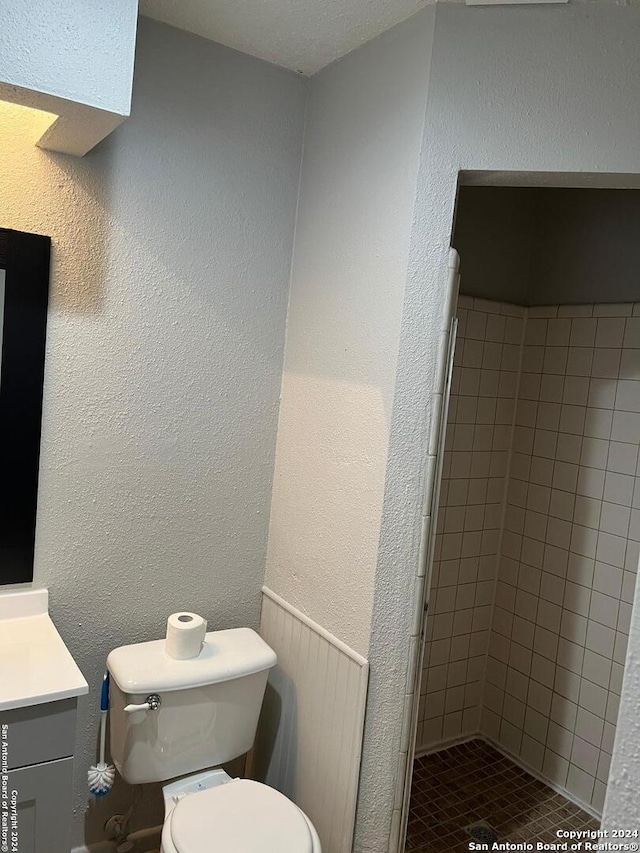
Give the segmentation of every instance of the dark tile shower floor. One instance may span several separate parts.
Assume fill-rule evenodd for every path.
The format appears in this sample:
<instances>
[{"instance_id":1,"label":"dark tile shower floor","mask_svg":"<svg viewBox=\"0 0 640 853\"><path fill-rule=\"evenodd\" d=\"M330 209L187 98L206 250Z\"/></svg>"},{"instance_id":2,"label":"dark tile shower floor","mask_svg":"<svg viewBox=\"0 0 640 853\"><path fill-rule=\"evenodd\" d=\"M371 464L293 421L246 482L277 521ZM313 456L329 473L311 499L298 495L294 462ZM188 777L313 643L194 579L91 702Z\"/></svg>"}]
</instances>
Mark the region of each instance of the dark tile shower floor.
<instances>
[{"instance_id":1,"label":"dark tile shower floor","mask_svg":"<svg viewBox=\"0 0 640 853\"><path fill-rule=\"evenodd\" d=\"M599 822L570 801L527 773L482 740L474 740L419 758L415 762L406 850L414 853L467 853L471 839L464 828L479 821L487 822L496 833L498 842L557 842L556 830L561 829L598 829Z\"/></svg>"}]
</instances>

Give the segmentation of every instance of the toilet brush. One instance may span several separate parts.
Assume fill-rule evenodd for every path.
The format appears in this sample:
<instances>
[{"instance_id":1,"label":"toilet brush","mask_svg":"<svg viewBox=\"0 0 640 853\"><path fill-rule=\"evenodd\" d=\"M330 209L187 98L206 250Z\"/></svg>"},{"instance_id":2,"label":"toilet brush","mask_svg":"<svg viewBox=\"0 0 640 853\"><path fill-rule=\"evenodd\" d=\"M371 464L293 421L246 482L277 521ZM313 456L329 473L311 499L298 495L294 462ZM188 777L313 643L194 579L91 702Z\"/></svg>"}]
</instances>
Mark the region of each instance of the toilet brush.
<instances>
[{"instance_id":1,"label":"toilet brush","mask_svg":"<svg viewBox=\"0 0 640 853\"><path fill-rule=\"evenodd\" d=\"M101 717L100 724L100 748L98 764L89 768L88 775L88 783L90 792L96 796L103 796L109 793L113 785L115 777L115 768L105 762L106 721L109 703L109 674L107 670L104 675L102 686L100 706Z\"/></svg>"}]
</instances>

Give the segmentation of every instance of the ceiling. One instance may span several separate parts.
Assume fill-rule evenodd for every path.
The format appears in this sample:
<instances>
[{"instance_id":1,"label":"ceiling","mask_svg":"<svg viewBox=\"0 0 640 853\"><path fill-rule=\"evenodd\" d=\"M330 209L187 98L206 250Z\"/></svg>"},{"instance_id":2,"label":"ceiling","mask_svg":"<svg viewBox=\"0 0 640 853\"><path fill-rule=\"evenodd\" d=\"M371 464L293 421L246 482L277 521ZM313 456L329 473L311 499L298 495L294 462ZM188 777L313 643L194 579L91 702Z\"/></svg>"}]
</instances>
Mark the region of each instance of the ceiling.
<instances>
[{"instance_id":1,"label":"ceiling","mask_svg":"<svg viewBox=\"0 0 640 853\"><path fill-rule=\"evenodd\" d=\"M283 67L310 75L408 17L433 0L140 0L140 10L142 14Z\"/></svg>"}]
</instances>

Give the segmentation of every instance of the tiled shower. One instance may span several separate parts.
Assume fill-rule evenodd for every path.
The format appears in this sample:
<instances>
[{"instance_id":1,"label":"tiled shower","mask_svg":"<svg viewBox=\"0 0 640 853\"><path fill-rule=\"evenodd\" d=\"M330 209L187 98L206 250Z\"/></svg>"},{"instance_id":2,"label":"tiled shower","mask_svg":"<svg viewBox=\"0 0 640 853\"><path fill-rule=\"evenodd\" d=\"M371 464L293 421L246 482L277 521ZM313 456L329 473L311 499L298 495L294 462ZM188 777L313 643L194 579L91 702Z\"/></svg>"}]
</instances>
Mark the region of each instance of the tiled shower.
<instances>
[{"instance_id":1,"label":"tiled shower","mask_svg":"<svg viewBox=\"0 0 640 853\"><path fill-rule=\"evenodd\" d=\"M418 755L474 736L483 738L596 815L602 810L615 730L640 546L640 485L638 463L640 428L640 304L555 305L529 308L460 295L458 306L458 331L446 441L417 738Z\"/></svg>"}]
</instances>

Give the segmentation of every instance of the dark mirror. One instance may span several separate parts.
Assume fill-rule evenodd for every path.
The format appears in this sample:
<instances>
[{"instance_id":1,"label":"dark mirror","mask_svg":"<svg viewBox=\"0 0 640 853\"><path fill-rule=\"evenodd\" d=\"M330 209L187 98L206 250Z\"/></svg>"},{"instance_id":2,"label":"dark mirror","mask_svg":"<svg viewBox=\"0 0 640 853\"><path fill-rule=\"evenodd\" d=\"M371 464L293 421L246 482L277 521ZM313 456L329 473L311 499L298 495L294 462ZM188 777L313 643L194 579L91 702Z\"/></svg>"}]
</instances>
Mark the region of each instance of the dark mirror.
<instances>
[{"instance_id":1,"label":"dark mirror","mask_svg":"<svg viewBox=\"0 0 640 853\"><path fill-rule=\"evenodd\" d=\"M44 365L49 281L50 238L6 229L0 229L0 475L0 584L31 582L33 575L33 566L38 480Z\"/></svg>"}]
</instances>

